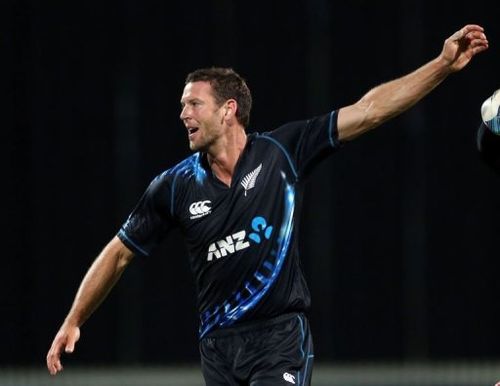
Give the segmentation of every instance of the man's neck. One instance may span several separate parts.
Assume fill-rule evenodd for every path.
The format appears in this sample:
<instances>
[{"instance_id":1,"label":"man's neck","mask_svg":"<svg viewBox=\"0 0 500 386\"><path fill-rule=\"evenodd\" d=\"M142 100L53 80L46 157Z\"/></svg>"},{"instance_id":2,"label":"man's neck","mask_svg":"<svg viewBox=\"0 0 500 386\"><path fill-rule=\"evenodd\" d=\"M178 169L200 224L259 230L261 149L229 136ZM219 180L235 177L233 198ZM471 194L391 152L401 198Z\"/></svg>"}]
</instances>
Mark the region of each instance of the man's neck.
<instances>
[{"instance_id":1,"label":"man's neck","mask_svg":"<svg viewBox=\"0 0 500 386\"><path fill-rule=\"evenodd\" d=\"M243 151L246 144L247 138L246 134L243 128L240 128L233 136L224 138L208 152L207 159L210 167L214 175L227 186L231 186L232 177L233 177L236 165Z\"/></svg>"}]
</instances>

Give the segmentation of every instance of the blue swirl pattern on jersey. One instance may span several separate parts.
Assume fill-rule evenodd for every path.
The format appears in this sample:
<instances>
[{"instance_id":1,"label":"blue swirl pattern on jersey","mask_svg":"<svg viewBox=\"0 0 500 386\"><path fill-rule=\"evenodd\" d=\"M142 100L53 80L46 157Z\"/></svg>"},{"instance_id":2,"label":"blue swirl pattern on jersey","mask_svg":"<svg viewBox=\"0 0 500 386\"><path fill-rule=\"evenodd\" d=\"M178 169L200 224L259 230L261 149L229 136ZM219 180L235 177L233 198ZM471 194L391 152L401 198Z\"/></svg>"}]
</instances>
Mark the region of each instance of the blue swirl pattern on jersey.
<instances>
[{"instance_id":1,"label":"blue swirl pattern on jersey","mask_svg":"<svg viewBox=\"0 0 500 386\"><path fill-rule=\"evenodd\" d=\"M293 186L287 182L285 174L282 171L282 177L285 181L284 200L284 215L278 235L276 239L276 248L272 249L270 258L264 262L260 268L256 271L253 278L245 282L242 289L233 293L230 299L226 300L223 304L215 307L212 312L208 311L201 315L200 338L204 336L216 326L223 327L232 325L233 323L242 318L245 313L256 305L268 291L277 278L279 274L288 253L292 234L295 203L295 190Z\"/></svg>"},{"instance_id":2,"label":"blue swirl pattern on jersey","mask_svg":"<svg viewBox=\"0 0 500 386\"><path fill-rule=\"evenodd\" d=\"M171 188L171 196L169 205L170 209L170 214L174 217L175 193L176 181L179 176L193 176L195 180L198 184L202 184L207 176L207 174L201 163L201 157L200 153L196 153L175 166L165 171L154 179L150 184L149 189L154 191L154 188L160 185L166 176L173 175L173 180ZM129 236L129 229L141 229L147 221L148 216L135 216L135 211L129 215L129 216L119 231L118 236L132 248L143 255L148 256L156 244L156 239L152 238L147 241L137 242L133 237ZM147 199L145 194L140 201Z\"/></svg>"},{"instance_id":3,"label":"blue swirl pattern on jersey","mask_svg":"<svg viewBox=\"0 0 500 386\"><path fill-rule=\"evenodd\" d=\"M194 154L165 173L173 174L175 175L172 183L171 196L171 204L170 206L171 214L174 215L175 191L176 181L179 176L190 174L194 175L195 179L198 184L202 184L207 175L205 170L201 164L201 155L199 152Z\"/></svg>"}]
</instances>

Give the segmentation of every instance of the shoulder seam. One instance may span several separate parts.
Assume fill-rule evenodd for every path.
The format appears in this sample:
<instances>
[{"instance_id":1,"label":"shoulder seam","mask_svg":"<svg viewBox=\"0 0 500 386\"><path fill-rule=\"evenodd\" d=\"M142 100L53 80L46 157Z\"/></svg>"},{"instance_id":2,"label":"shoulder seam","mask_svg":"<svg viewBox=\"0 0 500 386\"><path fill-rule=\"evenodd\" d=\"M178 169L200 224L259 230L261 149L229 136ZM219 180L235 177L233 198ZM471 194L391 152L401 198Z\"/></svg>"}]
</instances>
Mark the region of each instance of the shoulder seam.
<instances>
[{"instance_id":1,"label":"shoulder seam","mask_svg":"<svg viewBox=\"0 0 500 386\"><path fill-rule=\"evenodd\" d=\"M337 115L337 110L333 110L330 114L328 133L330 145L334 148L338 145L338 135L336 135L338 130L336 123L335 126L335 134L333 131L333 120Z\"/></svg>"},{"instance_id":2,"label":"shoulder seam","mask_svg":"<svg viewBox=\"0 0 500 386\"><path fill-rule=\"evenodd\" d=\"M289 164L293 174L295 178L295 180L298 180L298 175L296 167L294 164L290 155L283 145L277 140L265 134L258 134L255 138L260 138L268 140L280 149L281 152L283 153Z\"/></svg>"}]
</instances>

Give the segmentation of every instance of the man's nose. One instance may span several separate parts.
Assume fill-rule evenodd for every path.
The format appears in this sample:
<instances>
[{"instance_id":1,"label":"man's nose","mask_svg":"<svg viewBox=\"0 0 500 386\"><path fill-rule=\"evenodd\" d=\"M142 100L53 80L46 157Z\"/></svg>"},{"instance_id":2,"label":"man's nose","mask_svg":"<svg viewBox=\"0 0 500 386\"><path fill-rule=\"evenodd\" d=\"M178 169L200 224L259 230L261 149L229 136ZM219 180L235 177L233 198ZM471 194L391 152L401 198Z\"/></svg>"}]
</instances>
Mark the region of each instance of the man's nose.
<instances>
[{"instance_id":1,"label":"man's nose","mask_svg":"<svg viewBox=\"0 0 500 386\"><path fill-rule=\"evenodd\" d=\"M184 121L186 118L186 109L185 107L183 108L182 109L180 113L180 116L179 116L182 121Z\"/></svg>"}]
</instances>

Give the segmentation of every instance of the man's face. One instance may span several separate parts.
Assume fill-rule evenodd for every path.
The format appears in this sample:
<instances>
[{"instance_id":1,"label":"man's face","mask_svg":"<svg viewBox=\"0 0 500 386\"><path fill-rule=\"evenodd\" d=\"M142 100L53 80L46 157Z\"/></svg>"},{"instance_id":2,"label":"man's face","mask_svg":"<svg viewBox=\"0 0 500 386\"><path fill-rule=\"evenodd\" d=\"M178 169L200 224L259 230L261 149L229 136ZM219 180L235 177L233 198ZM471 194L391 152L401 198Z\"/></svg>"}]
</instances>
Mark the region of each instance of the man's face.
<instances>
[{"instance_id":1,"label":"man's face","mask_svg":"<svg viewBox=\"0 0 500 386\"><path fill-rule=\"evenodd\" d=\"M182 109L180 117L188 131L189 146L192 151L207 151L217 140L223 133L223 117L220 107L216 105L211 86L209 82L203 81L199 81L186 84L181 99L181 103Z\"/></svg>"}]
</instances>

